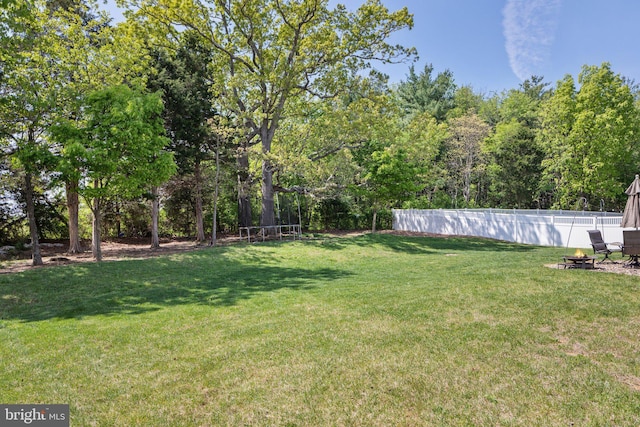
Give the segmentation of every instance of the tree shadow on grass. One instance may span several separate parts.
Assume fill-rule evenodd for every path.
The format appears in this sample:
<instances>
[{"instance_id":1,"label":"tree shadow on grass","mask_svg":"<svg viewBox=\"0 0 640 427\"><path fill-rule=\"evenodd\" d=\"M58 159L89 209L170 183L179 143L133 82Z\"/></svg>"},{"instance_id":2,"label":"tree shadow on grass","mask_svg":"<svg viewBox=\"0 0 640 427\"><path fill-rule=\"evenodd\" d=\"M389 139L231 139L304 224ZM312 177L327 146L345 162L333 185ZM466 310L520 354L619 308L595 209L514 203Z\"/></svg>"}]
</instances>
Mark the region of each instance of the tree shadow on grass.
<instances>
[{"instance_id":1,"label":"tree shadow on grass","mask_svg":"<svg viewBox=\"0 0 640 427\"><path fill-rule=\"evenodd\" d=\"M260 294L286 289L303 291L351 275L347 271L334 268L321 268L287 267L279 262L279 253L245 250L241 246L191 252L179 255L142 260L79 264L45 269L36 269L17 274L0 275L0 320L36 321L57 318L78 318L97 315L139 314L171 306L188 305L231 306ZM316 245L328 250L341 250L356 246L371 248L379 247L409 255L416 254L428 254L441 255L468 251L507 252L524 252L532 250L536 247L487 239L462 237L428 237L400 236L380 233L351 237L329 238L306 242L302 244ZM291 243L273 242L264 245L283 245Z\"/></svg>"},{"instance_id":2,"label":"tree shadow on grass","mask_svg":"<svg viewBox=\"0 0 640 427\"><path fill-rule=\"evenodd\" d=\"M384 233L367 234L352 238L340 237L321 239L318 244L327 249L340 250L350 246L357 245L367 247L377 245L387 249L408 254L434 254L445 252L483 251L492 252L528 252L534 250L535 246L477 237L457 236L402 236Z\"/></svg>"},{"instance_id":3,"label":"tree shadow on grass","mask_svg":"<svg viewBox=\"0 0 640 427\"><path fill-rule=\"evenodd\" d=\"M326 268L314 269L282 267L276 264L262 264L256 261L234 260L224 257L224 250L216 251L200 251L173 257L161 257L152 259L97 263L38 270L0 277L0 320L19 320L27 322L59 318L78 318L97 315L138 314L158 310L165 307L185 305L231 306L260 294L286 289L300 291L309 290L324 282L329 282L350 275L338 269Z\"/></svg>"}]
</instances>

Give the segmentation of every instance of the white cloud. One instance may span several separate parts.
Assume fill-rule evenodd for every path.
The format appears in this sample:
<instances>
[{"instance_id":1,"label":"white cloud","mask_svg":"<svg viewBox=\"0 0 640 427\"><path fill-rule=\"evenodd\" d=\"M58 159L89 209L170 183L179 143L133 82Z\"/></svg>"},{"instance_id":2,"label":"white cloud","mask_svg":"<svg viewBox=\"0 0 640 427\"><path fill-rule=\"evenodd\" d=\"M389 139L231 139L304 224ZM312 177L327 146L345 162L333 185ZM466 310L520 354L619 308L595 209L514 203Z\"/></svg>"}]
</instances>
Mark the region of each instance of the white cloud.
<instances>
[{"instance_id":1,"label":"white cloud","mask_svg":"<svg viewBox=\"0 0 640 427\"><path fill-rule=\"evenodd\" d=\"M508 0L503 10L503 33L505 37L505 46L512 71L520 80L524 80L535 74L549 57L557 25L562 0Z\"/></svg>"}]
</instances>

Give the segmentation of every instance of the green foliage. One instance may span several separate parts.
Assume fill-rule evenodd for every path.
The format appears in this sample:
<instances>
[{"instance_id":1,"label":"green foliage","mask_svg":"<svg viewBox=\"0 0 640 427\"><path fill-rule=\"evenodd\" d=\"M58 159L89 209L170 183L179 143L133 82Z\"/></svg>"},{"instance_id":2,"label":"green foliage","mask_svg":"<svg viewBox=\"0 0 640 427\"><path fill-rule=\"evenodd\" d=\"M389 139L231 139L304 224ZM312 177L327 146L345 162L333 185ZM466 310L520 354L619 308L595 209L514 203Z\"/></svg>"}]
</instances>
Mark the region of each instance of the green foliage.
<instances>
[{"instance_id":1,"label":"green foliage","mask_svg":"<svg viewBox=\"0 0 640 427\"><path fill-rule=\"evenodd\" d=\"M29 24L33 18L30 12L31 10L29 2L25 0L0 0L0 71L0 79L3 79L4 75L16 62L16 51L21 48L21 38L15 35L22 33Z\"/></svg>"},{"instance_id":2,"label":"green foliage","mask_svg":"<svg viewBox=\"0 0 640 427\"><path fill-rule=\"evenodd\" d=\"M0 247L4 243L21 241L25 239L25 232L28 228L28 222L25 214L26 208L26 202L25 193L22 189L22 176L5 176L4 179L0 178ZM56 239L65 238L67 231L66 218L64 214L65 207L60 195L46 190L50 182L33 177L33 200L38 239Z\"/></svg>"},{"instance_id":3,"label":"green foliage","mask_svg":"<svg viewBox=\"0 0 640 427\"><path fill-rule=\"evenodd\" d=\"M184 180L177 176L164 186L169 195L164 202L164 208L169 219L171 219L171 233L175 235L191 236L195 235L196 229L194 213L196 203L194 198L193 187L191 180ZM209 192L205 191L204 194L209 196ZM209 200L208 196L205 200Z\"/></svg>"},{"instance_id":4,"label":"green foliage","mask_svg":"<svg viewBox=\"0 0 640 427\"><path fill-rule=\"evenodd\" d=\"M463 86L456 89L453 95L453 106L447 113L447 119L451 119L473 113L477 113L483 116L485 120L490 123L489 113L485 114L484 115L483 110L490 110L485 106L491 105L490 100L486 100L483 95L475 92L471 86Z\"/></svg>"},{"instance_id":5,"label":"green foliage","mask_svg":"<svg viewBox=\"0 0 640 427\"><path fill-rule=\"evenodd\" d=\"M493 207L510 208L536 208L541 206L536 204L541 171L542 150L538 146L535 140L535 129L531 129L524 123L515 119L508 122L501 122L497 126L494 134L485 141L483 150L489 157L487 168L487 174L490 181L489 198L489 205Z\"/></svg>"},{"instance_id":6,"label":"green foliage","mask_svg":"<svg viewBox=\"0 0 640 427\"><path fill-rule=\"evenodd\" d=\"M577 199L583 197L594 202L603 199L609 206L621 207L624 199L623 189L630 181L639 164L637 136L640 132L638 112L632 92L621 77L612 71L609 65L605 63L599 67L584 67L579 77L580 89L576 90L571 76L558 83L558 87L553 96L543 104L540 140L546 153L544 162L546 187L555 193L555 207L571 207Z\"/></svg>"},{"instance_id":7,"label":"green foliage","mask_svg":"<svg viewBox=\"0 0 640 427\"><path fill-rule=\"evenodd\" d=\"M180 175L160 192L168 198L165 213L177 233L192 233L195 213L202 204L209 222L214 169L210 161L215 146L224 144L221 203L226 229L235 229L240 215L248 223L250 211L235 212L238 200L258 205L262 195L262 221L276 221L277 195L297 193L303 200L303 221L318 227L357 227L388 206L443 207L486 206L515 207L574 207L577 199L588 198L592 207L603 201L608 210L621 208L625 197L622 191L640 167L638 89L636 83L614 73L609 64L584 67L577 79L567 76L551 91L541 77L533 76L514 89L486 97L469 86L457 87L449 70L435 75L431 64L418 73L410 66L407 80L390 89L386 76L374 71L365 77L362 72L380 60L392 62L412 58L415 50L389 44L389 35L414 24L407 8L391 12L379 0L369 0L353 11L325 1L254 0L239 2L211 0L122 0L130 6L128 22L113 26L92 0L4 1L0 14L0 146L2 150L1 179L13 179L6 194L13 199L20 191L34 195L36 215L40 216L39 195L79 180L85 197L107 201L135 199L148 190L145 185L163 182L174 168L164 150L172 150ZM17 221L13 231L23 228L20 209L4 211ZM141 95L145 89L161 90L165 109L157 96ZM163 118L169 140L160 137ZM138 211L132 206L131 223ZM129 229L142 230L141 222Z\"/></svg>"},{"instance_id":8,"label":"green foliage","mask_svg":"<svg viewBox=\"0 0 640 427\"><path fill-rule=\"evenodd\" d=\"M482 152L482 145L484 141L490 134L491 130L487 124L482 121L480 117L474 114L451 119L449 129L449 137L445 143L445 152L443 158L448 175L447 187L455 206L458 207L458 199L464 207L472 207L479 204L480 190L477 184L485 171L486 161Z\"/></svg>"},{"instance_id":9,"label":"green foliage","mask_svg":"<svg viewBox=\"0 0 640 427\"><path fill-rule=\"evenodd\" d=\"M85 120L83 108L86 94L106 85L122 83L126 78L127 84L140 87L141 71L145 69L144 50L138 40L128 36L124 26L110 27L107 15L97 11L97 4L93 1L58 0L52 1L36 0L32 2L16 2L6 11L1 12L6 19L0 26L8 31L11 37L7 39L4 32L0 35L1 51L3 66L0 81L2 97L0 101L0 135L4 150L12 159L13 173L24 174L23 190L29 200L34 192L30 185L37 174L50 173L55 179L49 185L61 185L57 180L69 182L77 181L82 175L78 165L69 159L81 156L82 152L70 141L58 137L55 142L51 140L52 126L60 122ZM41 219L30 219L30 228L35 228ZM33 211L34 202L26 201L27 211ZM29 14L21 13L21 6L28 7ZM32 240L38 231L32 230ZM69 184L67 190L75 187Z\"/></svg>"},{"instance_id":10,"label":"green foliage","mask_svg":"<svg viewBox=\"0 0 640 427\"><path fill-rule=\"evenodd\" d=\"M208 66L211 60L211 50L202 45L201 41L191 30L181 34L174 51L157 50L153 55L156 71L149 80L148 85L152 91L161 91L164 104L163 116L168 135L171 141L169 147L173 153L182 174L193 173L194 165L212 157L214 146L214 136L208 121L215 116L209 91L208 74Z\"/></svg>"},{"instance_id":11,"label":"green foliage","mask_svg":"<svg viewBox=\"0 0 640 427\"><path fill-rule=\"evenodd\" d=\"M357 166L353 161L353 155L372 140L392 140L397 137L398 132L396 111L389 96L378 88L378 82L375 75L371 78L358 78L351 81L348 95L327 100L321 100L305 98L291 105L287 113L287 120L283 121L271 154L272 163L277 167L276 180L278 187L285 189L296 189L303 193L311 193L320 198L333 198L341 193L345 187L352 183Z\"/></svg>"},{"instance_id":12,"label":"green foliage","mask_svg":"<svg viewBox=\"0 0 640 427\"><path fill-rule=\"evenodd\" d=\"M449 113L456 105L456 88L451 71L447 70L438 74L435 78L432 77L433 67L431 64L427 64L424 69L419 75L415 73L414 65L409 68L409 74L406 81L401 82L397 88L396 92L400 106L404 113L410 117L415 114L428 113L440 122L444 121Z\"/></svg>"},{"instance_id":13,"label":"green foliage","mask_svg":"<svg viewBox=\"0 0 640 427\"><path fill-rule=\"evenodd\" d=\"M536 139L540 121L540 104L548 95L545 84L540 77L535 77L524 82L518 90L510 90L502 97L498 111L501 119L496 125L494 133L484 141L482 149L487 158L486 172L489 185L487 199L491 207L516 208L533 208L548 207L543 204L539 189L542 167L543 151Z\"/></svg>"},{"instance_id":14,"label":"green foliage","mask_svg":"<svg viewBox=\"0 0 640 427\"><path fill-rule=\"evenodd\" d=\"M308 0L298 1L254 0L240 3L197 0L178 2L167 0L134 0L129 3L138 8L133 15L160 42L187 29L200 36L202 44L211 48L213 52L210 71L211 90L220 113L235 120L234 127L244 129L245 146L259 141L262 167L262 225L273 225L274 220L272 145L287 106L301 96L331 97L345 90L349 77L366 68L375 60L391 61L400 60L413 55L416 51L387 43L387 39L394 32L412 26L412 17L406 8L391 13L379 0L369 0L354 12L349 12L341 5L330 11L327 1Z\"/></svg>"},{"instance_id":15,"label":"green foliage","mask_svg":"<svg viewBox=\"0 0 640 427\"><path fill-rule=\"evenodd\" d=\"M415 175L414 180L417 192L421 194L426 194L427 198L431 198L438 188L443 187L443 178L446 174L446 170L439 161L445 148L445 143L450 136L448 123L439 123L427 113L416 115L406 124L402 126L402 133L397 143L407 152L408 159L415 167Z\"/></svg>"},{"instance_id":16,"label":"green foliage","mask_svg":"<svg viewBox=\"0 0 640 427\"><path fill-rule=\"evenodd\" d=\"M357 188L357 192L363 194L377 209L400 205L402 201L412 196L421 187L414 181L418 173L418 165L410 161L405 150L397 146L383 146L374 148L373 151L363 159L362 164L361 180Z\"/></svg>"},{"instance_id":17,"label":"green foliage","mask_svg":"<svg viewBox=\"0 0 640 427\"><path fill-rule=\"evenodd\" d=\"M108 216L105 216L104 226L111 222L112 234L110 235L117 236L120 234L126 237L150 237L151 233L150 228L151 207L149 201L145 198L142 199L125 201L118 203L118 208L115 212L112 222Z\"/></svg>"},{"instance_id":18,"label":"green foliage","mask_svg":"<svg viewBox=\"0 0 640 427\"><path fill-rule=\"evenodd\" d=\"M161 115L163 107L159 94L145 94L139 93L126 86L121 85L90 93L83 109L86 120L77 122L63 119L51 130L57 140L67 142L59 161L62 169L77 173L71 178L79 181L78 193L84 197L92 211L93 217L92 250L95 260L101 260L100 240L101 222L105 202L109 199L133 199L143 195L167 180L177 170L172 154L164 150L169 141L164 135L164 129Z\"/></svg>"},{"instance_id":19,"label":"green foliage","mask_svg":"<svg viewBox=\"0 0 640 427\"><path fill-rule=\"evenodd\" d=\"M55 78L60 71L59 64L49 59L54 54L52 45L54 28L45 25L42 9L34 8L29 15L24 15L12 7L2 13L8 21L4 21L7 33L2 37L2 55L3 63L0 81L2 97L0 101L0 137L3 144L7 146L15 168L32 174L48 168L51 158L49 148L44 133L58 105L56 101L62 90L60 83ZM17 7L22 3L18 2L13 5ZM59 22L52 18L53 23Z\"/></svg>"},{"instance_id":20,"label":"green foliage","mask_svg":"<svg viewBox=\"0 0 640 427\"><path fill-rule=\"evenodd\" d=\"M66 207L63 200L60 196L52 197L50 195L38 193L35 198L34 204L39 236L40 239L58 239L66 237L68 232L68 227L66 222L66 218L64 214Z\"/></svg>"},{"instance_id":21,"label":"green foliage","mask_svg":"<svg viewBox=\"0 0 640 427\"><path fill-rule=\"evenodd\" d=\"M566 76L563 80L558 82L552 97L542 104L540 113L541 119L541 128L538 134L538 138L545 153L545 157L542 163L543 169L543 176L540 189L551 195L554 207L566 206L569 202L568 187L568 168L573 156L571 148L566 142L573 126L576 107L575 100L575 80L570 76Z\"/></svg>"},{"instance_id":22,"label":"green foliage","mask_svg":"<svg viewBox=\"0 0 640 427\"><path fill-rule=\"evenodd\" d=\"M337 197L333 198L326 198L319 201L314 210L314 214L310 228L324 230L345 230L356 229L353 219L353 215L351 211L353 207L353 202L348 201L343 197Z\"/></svg>"},{"instance_id":23,"label":"green foliage","mask_svg":"<svg viewBox=\"0 0 640 427\"><path fill-rule=\"evenodd\" d=\"M60 140L71 141L63 154L62 161L73 165L83 172L83 183L90 183L80 187L79 192L88 199L116 196L127 198L135 198L147 191L149 187L158 185L167 180L175 171L175 165L171 154L163 150L168 141L164 134L161 116L163 106L159 94L140 94L125 86L116 86L89 94L85 109L86 121L80 123L63 120L53 131Z\"/></svg>"},{"instance_id":24,"label":"green foliage","mask_svg":"<svg viewBox=\"0 0 640 427\"><path fill-rule=\"evenodd\" d=\"M576 98L577 113L571 139L575 142L576 151L585 152L586 156L582 160L583 191L595 199L602 198L608 200L620 200L624 197L619 191L620 186L624 186L637 171L639 157L638 153L640 132L638 111L635 107L632 93L621 77L613 73L608 63L599 67L584 67L579 79L581 87Z\"/></svg>"}]
</instances>

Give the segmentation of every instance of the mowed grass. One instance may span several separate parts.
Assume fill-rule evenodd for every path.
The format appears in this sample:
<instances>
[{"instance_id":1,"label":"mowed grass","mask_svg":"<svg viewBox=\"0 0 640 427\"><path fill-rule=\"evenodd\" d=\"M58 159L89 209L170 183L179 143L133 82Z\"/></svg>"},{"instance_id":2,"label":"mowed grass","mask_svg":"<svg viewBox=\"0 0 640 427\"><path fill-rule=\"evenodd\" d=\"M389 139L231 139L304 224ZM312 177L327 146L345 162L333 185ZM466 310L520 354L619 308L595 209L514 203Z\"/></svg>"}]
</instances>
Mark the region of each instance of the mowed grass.
<instances>
[{"instance_id":1,"label":"mowed grass","mask_svg":"<svg viewBox=\"0 0 640 427\"><path fill-rule=\"evenodd\" d=\"M365 236L212 248L169 257L49 268L0 276L0 403L70 403L72 426L588 426L640 426L640 278L589 271L549 269L543 265L557 263L567 249L535 247L469 238L438 239L384 235Z\"/></svg>"}]
</instances>

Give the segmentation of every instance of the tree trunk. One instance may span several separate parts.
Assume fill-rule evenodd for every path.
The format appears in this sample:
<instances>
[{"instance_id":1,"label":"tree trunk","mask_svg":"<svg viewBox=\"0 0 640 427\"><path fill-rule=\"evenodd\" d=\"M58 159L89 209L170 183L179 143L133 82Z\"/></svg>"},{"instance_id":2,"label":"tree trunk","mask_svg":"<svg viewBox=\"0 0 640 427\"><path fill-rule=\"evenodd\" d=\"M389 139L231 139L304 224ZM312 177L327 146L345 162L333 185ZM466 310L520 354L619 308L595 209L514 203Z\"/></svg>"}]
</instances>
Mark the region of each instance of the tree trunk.
<instances>
[{"instance_id":1,"label":"tree trunk","mask_svg":"<svg viewBox=\"0 0 640 427\"><path fill-rule=\"evenodd\" d=\"M239 149L237 160L238 164L238 222L240 227L250 227L252 224L252 213L250 195L250 189L251 187L249 171L249 161L247 147L241 146Z\"/></svg>"},{"instance_id":2,"label":"tree trunk","mask_svg":"<svg viewBox=\"0 0 640 427\"><path fill-rule=\"evenodd\" d=\"M274 226L275 224L274 194L273 185L273 173L271 169L271 165L269 159L264 159L262 166L262 208L260 226Z\"/></svg>"},{"instance_id":3,"label":"tree trunk","mask_svg":"<svg viewBox=\"0 0 640 427\"><path fill-rule=\"evenodd\" d=\"M120 238L122 234L121 229L122 231L121 222L121 217L120 204L118 200L116 200L115 203L115 213L116 233L116 237Z\"/></svg>"},{"instance_id":4,"label":"tree trunk","mask_svg":"<svg viewBox=\"0 0 640 427\"><path fill-rule=\"evenodd\" d=\"M372 233L376 233L376 229L377 215L377 209L374 209L373 213L372 228Z\"/></svg>"},{"instance_id":5,"label":"tree trunk","mask_svg":"<svg viewBox=\"0 0 640 427\"><path fill-rule=\"evenodd\" d=\"M216 169L214 187L214 202L213 213L212 236L212 242L211 242L214 247L217 246L217 213L218 207L219 185L220 159L219 152L219 144L216 147Z\"/></svg>"},{"instance_id":6,"label":"tree trunk","mask_svg":"<svg viewBox=\"0 0 640 427\"><path fill-rule=\"evenodd\" d=\"M93 199L93 205L92 212L93 216L92 227L92 254L93 258L97 261L102 261L101 246L101 212L100 205L101 205L99 196Z\"/></svg>"},{"instance_id":7,"label":"tree trunk","mask_svg":"<svg viewBox=\"0 0 640 427\"><path fill-rule=\"evenodd\" d=\"M202 175L201 171L200 162L196 160L194 171L194 176L195 206L196 228L196 239L198 243L203 243L206 239L204 229L203 211L202 188Z\"/></svg>"},{"instance_id":8,"label":"tree trunk","mask_svg":"<svg viewBox=\"0 0 640 427\"><path fill-rule=\"evenodd\" d=\"M68 254L74 254L80 253L83 251L81 246L79 232L79 207L78 184L77 180L67 181L65 185L66 193L66 200L68 212L69 244Z\"/></svg>"},{"instance_id":9,"label":"tree trunk","mask_svg":"<svg viewBox=\"0 0 640 427\"><path fill-rule=\"evenodd\" d=\"M262 151L263 155L262 166L262 205L260 225L263 226L272 226L276 225L275 217L275 213L273 181L273 171L270 159L269 158L273 136L272 129L270 129L266 121L265 121L262 126L260 133L260 137L262 144ZM275 128L275 123L271 123L274 130Z\"/></svg>"},{"instance_id":10,"label":"tree trunk","mask_svg":"<svg viewBox=\"0 0 640 427\"><path fill-rule=\"evenodd\" d=\"M160 247L159 236L159 228L158 224L159 220L159 190L157 186L152 188L152 214L151 237L151 248L156 249Z\"/></svg>"},{"instance_id":11,"label":"tree trunk","mask_svg":"<svg viewBox=\"0 0 640 427\"><path fill-rule=\"evenodd\" d=\"M25 197L28 221L29 225L32 249L32 265L43 265L39 241L37 224L35 214L34 194L32 179L32 175L26 171L25 176Z\"/></svg>"}]
</instances>

